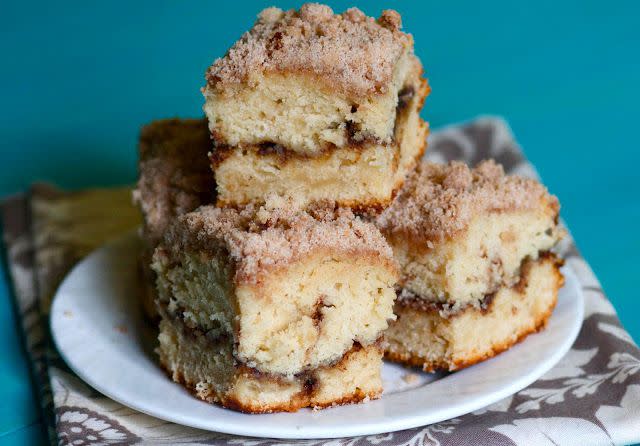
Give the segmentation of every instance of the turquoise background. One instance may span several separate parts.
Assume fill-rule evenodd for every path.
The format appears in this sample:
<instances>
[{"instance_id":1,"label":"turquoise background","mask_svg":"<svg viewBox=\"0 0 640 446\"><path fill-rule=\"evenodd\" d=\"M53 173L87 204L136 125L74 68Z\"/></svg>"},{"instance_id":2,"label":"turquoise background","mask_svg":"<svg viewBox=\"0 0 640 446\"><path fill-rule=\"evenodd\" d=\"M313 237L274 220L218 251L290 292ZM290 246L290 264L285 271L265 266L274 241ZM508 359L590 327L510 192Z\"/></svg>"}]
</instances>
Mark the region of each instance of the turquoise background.
<instances>
[{"instance_id":1,"label":"turquoise background","mask_svg":"<svg viewBox=\"0 0 640 446\"><path fill-rule=\"evenodd\" d=\"M474 1L388 2L356 2L369 15L378 15L384 7L394 7L403 14L404 27L415 36L417 54L421 57L433 89L423 113L434 128L482 114L498 114L506 117L530 159L534 162L551 191L560 197L563 213L583 253L597 273L626 327L636 340L640 339L639 300L634 286L640 264L640 202L638 195L640 72L640 2L594 1L479 2ZM33 180L48 180L69 188L130 183L135 180L136 138L141 125L155 118L201 115L202 98L199 92L205 68L250 26L259 10L273 2L237 2L219 6L214 1L51 2L35 1L2 5L0 23L0 196L26 189ZM0 278L0 443L35 444L43 439L26 363L8 294L8 283ZM354 2L330 2L338 12ZM278 6L291 7L300 3L285 1Z\"/></svg>"}]
</instances>

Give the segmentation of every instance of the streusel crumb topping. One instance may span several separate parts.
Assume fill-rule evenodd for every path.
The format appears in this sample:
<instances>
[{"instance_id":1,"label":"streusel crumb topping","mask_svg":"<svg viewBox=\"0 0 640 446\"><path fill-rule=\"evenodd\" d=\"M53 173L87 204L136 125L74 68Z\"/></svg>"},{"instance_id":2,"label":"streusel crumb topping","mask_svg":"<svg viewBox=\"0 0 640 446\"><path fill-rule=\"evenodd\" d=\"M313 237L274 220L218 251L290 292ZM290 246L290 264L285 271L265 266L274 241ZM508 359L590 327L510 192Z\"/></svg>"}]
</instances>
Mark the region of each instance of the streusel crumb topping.
<instances>
[{"instance_id":1,"label":"streusel crumb topping","mask_svg":"<svg viewBox=\"0 0 640 446\"><path fill-rule=\"evenodd\" d=\"M377 20L366 16L358 8L352 8L341 14L336 14L326 5L307 3L298 10L284 11L278 8L267 8L260 13L254 26L237 41L224 57L217 59L209 69L206 76L209 87L222 89L227 84L251 82L252 74L267 72L308 72L331 83L334 88L342 92L362 97L386 92L391 81L395 64L407 47L411 47L413 43L412 37L402 32L400 15L396 11L385 10Z\"/></svg>"},{"instance_id":2,"label":"streusel crumb topping","mask_svg":"<svg viewBox=\"0 0 640 446\"><path fill-rule=\"evenodd\" d=\"M293 207L287 207L283 200L272 198L263 206L248 205L242 209L222 208L205 206L178 218L165 235L163 246L176 254L185 251L216 255L225 252L236 265L236 281L254 283L265 270L285 265L315 251L324 249L357 255L372 255L395 268L392 251L383 236L374 225L354 215L350 210L341 208L329 209L325 207L306 211L297 210Z\"/></svg>"},{"instance_id":3,"label":"streusel crumb topping","mask_svg":"<svg viewBox=\"0 0 640 446\"><path fill-rule=\"evenodd\" d=\"M462 162L454 161L447 164L423 163L408 178L402 190L391 206L378 216L376 224L386 234L401 234L418 240L441 241L465 229L472 218L482 213L500 211L532 210L546 207L557 216L560 206L556 197L549 194L546 188L536 180L506 175L501 165L492 160L487 160L472 169Z\"/></svg>"}]
</instances>

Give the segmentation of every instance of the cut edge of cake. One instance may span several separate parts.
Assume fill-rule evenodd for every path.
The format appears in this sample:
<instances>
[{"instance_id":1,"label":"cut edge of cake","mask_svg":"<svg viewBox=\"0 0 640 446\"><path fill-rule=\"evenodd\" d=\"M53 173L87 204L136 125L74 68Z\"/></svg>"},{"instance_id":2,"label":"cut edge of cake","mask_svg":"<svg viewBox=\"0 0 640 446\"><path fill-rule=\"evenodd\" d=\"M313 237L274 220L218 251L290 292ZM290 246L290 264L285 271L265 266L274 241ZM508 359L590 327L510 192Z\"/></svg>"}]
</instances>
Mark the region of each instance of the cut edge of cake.
<instances>
[{"instance_id":1,"label":"cut edge of cake","mask_svg":"<svg viewBox=\"0 0 640 446\"><path fill-rule=\"evenodd\" d=\"M427 82L422 80L418 89L404 99L399 111L394 140L391 144L364 143L356 148L334 148L319 155L310 157L293 154L282 146L254 146L246 148L214 148L210 156L218 190L218 206L239 206L252 202L259 203L264 201L267 195L272 193L291 198L300 208L322 201L334 201L337 205L351 208L357 212L377 214L387 207L401 188L406 178L420 161L427 145L428 125L418 115L429 88Z\"/></svg>"},{"instance_id":2,"label":"cut edge of cake","mask_svg":"<svg viewBox=\"0 0 640 446\"><path fill-rule=\"evenodd\" d=\"M495 293L484 298L480 308L470 305L460 308L453 312L436 302L428 302L418 298L411 300L398 299L394 307L398 318L385 333L385 357L392 361L422 368L426 371L453 371L462 369L495 356L525 339L528 335L539 331L544 328L555 307L559 289L564 285L564 278L559 268L564 262L554 254L546 253L537 260L525 261L519 282L510 287L503 287Z\"/></svg>"}]
</instances>

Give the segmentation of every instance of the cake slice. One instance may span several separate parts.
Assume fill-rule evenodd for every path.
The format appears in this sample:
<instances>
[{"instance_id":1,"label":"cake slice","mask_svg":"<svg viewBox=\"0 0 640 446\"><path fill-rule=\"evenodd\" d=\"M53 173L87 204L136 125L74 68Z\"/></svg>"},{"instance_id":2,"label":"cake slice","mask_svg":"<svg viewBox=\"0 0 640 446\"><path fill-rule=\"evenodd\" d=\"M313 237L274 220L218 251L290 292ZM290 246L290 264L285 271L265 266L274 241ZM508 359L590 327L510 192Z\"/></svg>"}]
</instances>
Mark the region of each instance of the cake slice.
<instances>
[{"instance_id":1,"label":"cake slice","mask_svg":"<svg viewBox=\"0 0 640 446\"><path fill-rule=\"evenodd\" d=\"M204 93L206 102L204 107L215 142L220 146L242 147L261 144L277 144L299 155L316 155L331 146L343 147L351 142L370 140L387 144L393 139L396 110L402 90L417 86L421 65L413 53L413 38L401 31L401 19L396 11L384 11L378 20L367 17L358 9L352 8L342 14L334 14L329 6L307 3L298 11L269 8L262 11L253 27L236 42L224 57L216 60L207 72Z\"/></svg>"},{"instance_id":2,"label":"cake slice","mask_svg":"<svg viewBox=\"0 0 640 446\"><path fill-rule=\"evenodd\" d=\"M485 161L473 169L460 162L452 162L447 165L424 163L410 176L402 191L390 207L377 217L376 223L387 238L401 267L401 274L395 311L399 317L387 333L387 357L423 367L427 370L438 369L453 370L474 363L506 348L528 333L543 326L555 303L557 292L562 283L558 260L547 254L564 234L558 223L559 205L557 199L535 180L505 175L502 167L491 161Z\"/></svg>"},{"instance_id":3,"label":"cake slice","mask_svg":"<svg viewBox=\"0 0 640 446\"><path fill-rule=\"evenodd\" d=\"M519 281L521 264L526 258L537 259L539 254L552 248L565 232L558 226L559 204L557 198L549 194L544 186L535 180L505 175L501 166L490 160L482 162L475 168L471 169L463 163L454 161L448 164L422 163L408 179L407 183L392 205L377 218L376 223L388 240L401 267L400 285L405 289L426 299L447 304L472 304L478 306L481 299L504 285L510 286Z\"/></svg>"},{"instance_id":4,"label":"cake slice","mask_svg":"<svg viewBox=\"0 0 640 446\"><path fill-rule=\"evenodd\" d=\"M429 88L422 76L422 65L414 54L412 37L400 31L400 16L394 11L385 11L376 21L354 8L336 15L329 7L316 4L304 4L299 11L270 8L263 11L254 26L220 59L216 60L207 73L207 83L203 91L206 101L204 108L214 143L211 159L216 177L219 205L240 205L251 202L261 202L270 192L290 196L303 205L319 200L333 200L344 206L364 208L386 206L424 151L428 127L418 116Z\"/></svg>"},{"instance_id":5,"label":"cake slice","mask_svg":"<svg viewBox=\"0 0 640 446\"><path fill-rule=\"evenodd\" d=\"M206 119L166 119L152 122L142 129L139 142L139 180L133 194L134 202L140 207L143 217L143 226L142 230L143 246L140 263L142 281L141 300L146 315L152 319L157 317L154 301L155 297L155 276L150 267L153 251L171 221L177 216L193 210L203 204L212 203L215 199L215 184L208 164L207 153L212 149Z\"/></svg>"},{"instance_id":6,"label":"cake slice","mask_svg":"<svg viewBox=\"0 0 640 446\"><path fill-rule=\"evenodd\" d=\"M381 353L378 340L393 318L394 284L397 278L397 267L390 248L374 225L363 221L346 210L301 212L289 209L278 199L262 207L248 206L240 210L207 206L179 217L166 233L155 253L153 267L157 274L158 304L161 309L160 359L176 381L182 382L202 399L249 412L292 410L307 406L322 406L376 397L381 393L380 381Z\"/></svg>"}]
</instances>

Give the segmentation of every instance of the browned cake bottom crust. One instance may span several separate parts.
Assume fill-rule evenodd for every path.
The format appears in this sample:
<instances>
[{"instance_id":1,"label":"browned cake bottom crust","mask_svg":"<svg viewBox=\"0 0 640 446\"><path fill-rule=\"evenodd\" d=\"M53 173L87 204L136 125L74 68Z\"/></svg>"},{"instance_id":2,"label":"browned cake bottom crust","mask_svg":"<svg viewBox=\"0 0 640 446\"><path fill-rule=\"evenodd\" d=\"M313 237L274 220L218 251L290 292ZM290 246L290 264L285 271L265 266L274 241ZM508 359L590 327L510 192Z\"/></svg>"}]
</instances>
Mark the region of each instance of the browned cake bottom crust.
<instances>
[{"instance_id":1,"label":"browned cake bottom crust","mask_svg":"<svg viewBox=\"0 0 640 446\"><path fill-rule=\"evenodd\" d=\"M385 344L385 359L411 366L420 367L426 372L443 371L456 371L489 359L505 351L524 340L529 335L544 329L556 305L558 292L564 283L564 278L559 269L564 262L551 253L545 253L539 260L524 263L522 270L520 281L511 288L504 288L493 295L482 308L466 307L453 314L442 315L436 305L419 308L415 305L405 305L398 300L394 309L399 319L392 325L387 333L393 335L394 330L401 338L403 317L421 318L424 323L420 336L441 337L444 332L452 336L446 340L449 352L441 351L437 354L428 356L419 353L409 342L389 341L389 335ZM497 305L503 305L506 299L517 299L531 302L538 299L545 302L531 308L513 306L499 323L513 325L509 335L483 344L483 331L481 326L483 318L498 316ZM467 351L463 348L454 355L450 354L450 350L456 348L455 330L471 331L479 340L480 347ZM549 285L545 292L546 296L536 295L538 283L532 283L531 270L545 267L549 267L547 277ZM520 323L516 318L521 311L529 311L528 318ZM472 327L456 327L455 323L477 324L477 330ZM468 318L466 322L459 322L464 317Z\"/></svg>"},{"instance_id":2,"label":"browned cake bottom crust","mask_svg":"<svg viewBox=\"0 0 640 446\"><path fill-rule=\"evenodd\" d=\"M387 350L384 355L386 359L413 367L421 367L425 372L448 371L453 371L460 370L491 358L507 350L526 339L529 335L543 330L546 326L548 319L551 315L555 306L555 302L552 308L551 306L546 313L541 314L539 318L531 328L521 332L515 340L510 340L490 346L490 349L482 354L468 357L463 360L454 361L440 360L432 360L426 361L422 357L408 353L395 352Z\"/></svg>"},{"instance_id":3,"label":"browned cake bottom crust","mask_svg":"<svg viewBox=\"0 0 640 446\"><path fill-rule=\"evenodd\" d=\"M161 367L168 377L182 386L196 398L236 411L252 414L260 414L282 412L295 412L303 408L310 407L316 409L320 409L358 403L379 398L382 394L382 388L372 391L366 392L358 388L351 393L330 401L314 401L315 385L311 383L303 386L303 391L296 394L286 403L266 406L243 401L233 397L222 397L215 392L201 393L196 388L196 383L186 380L182 372L171 372L165 363L160 361ZM251 375L258 381L266 381L278 382L280 378L257 372L247 367L241 367L240 373ZM359 344L353 349L347 352L340 362L329 368L345 369L349 356L363 349ZM375 346L381 353L381 347Z\"/></svg>"},{"instance_id":4,"label":"browned cake bottom crust","mask_svg":"<svg viewBox=\"0 0 640 446\"><path fill-rule=\"evenodd\" d=\"M383 353L380 340L366 347L357 343L337 362L303 372L292 377L261 372L238 361L232 355L232 340L225 335L211 336L197 329L189 328L181 321L168 315L165 308L160 304L159 311L162 316L160 327L160 346L158 350L160 364L171 379L185 387L196 398L234 410L247 413L294 412L304 407L323 408L359 402L380 397L382 392L381 369Z\"/></svg>"}]
</instances>

